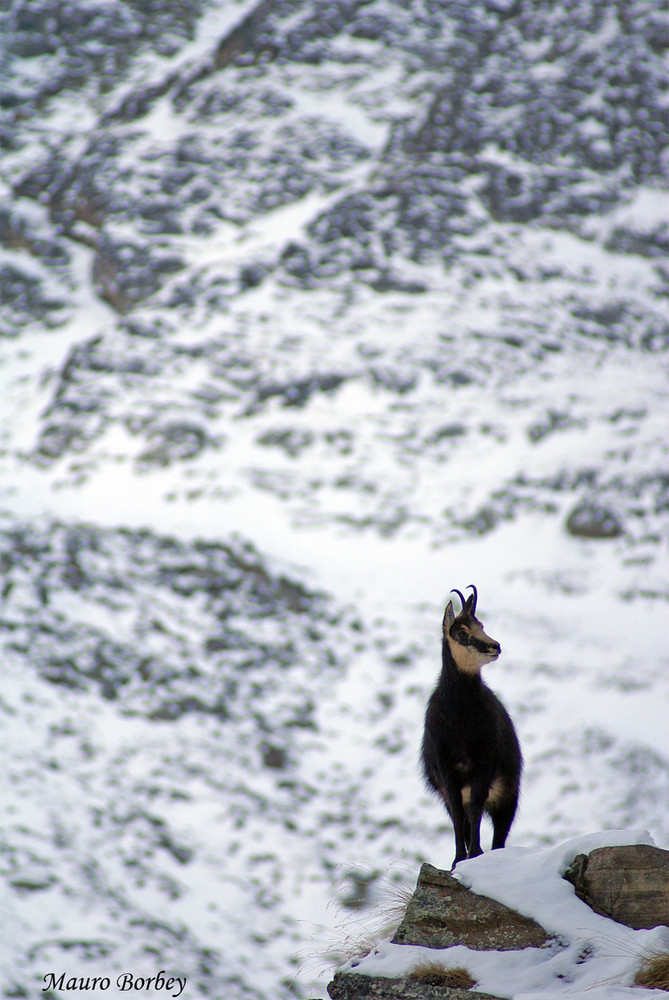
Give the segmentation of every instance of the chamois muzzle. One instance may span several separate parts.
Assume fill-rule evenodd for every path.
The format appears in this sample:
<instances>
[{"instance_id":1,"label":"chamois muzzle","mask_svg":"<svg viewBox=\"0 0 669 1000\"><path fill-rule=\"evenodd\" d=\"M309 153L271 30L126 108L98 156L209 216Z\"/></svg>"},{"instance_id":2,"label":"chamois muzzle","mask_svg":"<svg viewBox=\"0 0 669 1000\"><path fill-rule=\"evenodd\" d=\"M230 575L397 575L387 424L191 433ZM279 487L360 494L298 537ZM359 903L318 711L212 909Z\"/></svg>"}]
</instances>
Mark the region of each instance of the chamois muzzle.
<instances>
[{"instance_id":1,"label":"chamois muzzle","mask_svg":"<svg viewBox=\"0 0 669 1000\"><path fill-rule=\"evenodd\" d=\"M497 642L486 637L485 639L469 634L465 640L460 644L472 647L484 655L493 658L497 658L501 653L501 645Z\"/></svg>"}]
</instances>

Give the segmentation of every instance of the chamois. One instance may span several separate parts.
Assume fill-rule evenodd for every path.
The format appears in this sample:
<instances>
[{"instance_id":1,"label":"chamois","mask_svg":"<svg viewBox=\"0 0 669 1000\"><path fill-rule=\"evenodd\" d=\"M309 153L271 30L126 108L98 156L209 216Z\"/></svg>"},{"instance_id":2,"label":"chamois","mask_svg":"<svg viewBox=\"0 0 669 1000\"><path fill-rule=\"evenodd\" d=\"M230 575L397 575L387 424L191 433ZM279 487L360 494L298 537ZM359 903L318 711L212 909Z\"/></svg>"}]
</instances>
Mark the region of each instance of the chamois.
<instances>
[{"instance_id":1,"label":"chamois","mask_svg":"<svg viewBox=\"0 0 669 1000\"><path fill-rule=\"evenodd\" d=\"M484 809L490 814L493 824L492 849L503 848L518 805L522 755L514 726L504 706L480 677L481 668L497 659L501 652L501 645L486 634L480 621L476 617L477 589L470 584L471 595L465 600L460 591L454 590L463 605L456 617L452 601L447 602L442 627L442 668L438 683L428 702L422 748L422 763L426 784L442 798L454 825L456 853L452 868L461 860L481 855L480 824Z\"/></svg>"}]
</instances>

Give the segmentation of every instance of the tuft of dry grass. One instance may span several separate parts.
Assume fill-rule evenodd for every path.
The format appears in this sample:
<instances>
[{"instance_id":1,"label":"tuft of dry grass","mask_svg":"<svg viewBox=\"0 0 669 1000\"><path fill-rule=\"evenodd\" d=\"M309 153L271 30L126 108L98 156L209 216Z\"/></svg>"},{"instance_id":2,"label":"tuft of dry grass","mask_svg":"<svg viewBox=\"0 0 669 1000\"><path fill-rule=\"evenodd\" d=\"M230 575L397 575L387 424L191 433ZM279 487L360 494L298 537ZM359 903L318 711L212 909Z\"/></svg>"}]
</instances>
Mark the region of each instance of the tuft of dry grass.
<instances>
[{"instance_id":1,"label":"tuft of dry grass","mask_svg":"<svg viewBox=\"0 0 669 1000\"><path fill-rule=\"evenodd\" d=\"M669 992L669 952L657 953L646 958L638 970L634 981L636 985L663 990Z\"/></svg>"},{"instance_id":2,"label":"tuft of dry grass","mask_svg":"<svg viewBox=\"0 0 669 1000\"><path fill-rule=\"evenodd\" d=\"M405 914L408 903L415 891L415 871L400 865L393 865L383 874L378 877L370 870L369 905L353 913L349 910L343 911L336 925L328 934L329 940L325 945L325 949L301 962L304 968L312 967L321 969L324 960L333 970L349 962L356 962L372 952L381 941L393 935ZM339 895L344 888L348 889L349 875L345 874L342 879ZM333 902L333 906L339 907L339 903Z\"/></svg>"},{"instance_id":3,"label":"tuft of dry grass","mask_svg":"<svg viewBox=\"0 0 669 1000\"><path fill-rule=\"evenodd\" d=\"M468 989L476 985L476 982L464 967L447 967L437 961L423 961L416 965L408 975L409 978L416 980L427 985L440 986L463 989Z\"/></svg>"}]
</instances>

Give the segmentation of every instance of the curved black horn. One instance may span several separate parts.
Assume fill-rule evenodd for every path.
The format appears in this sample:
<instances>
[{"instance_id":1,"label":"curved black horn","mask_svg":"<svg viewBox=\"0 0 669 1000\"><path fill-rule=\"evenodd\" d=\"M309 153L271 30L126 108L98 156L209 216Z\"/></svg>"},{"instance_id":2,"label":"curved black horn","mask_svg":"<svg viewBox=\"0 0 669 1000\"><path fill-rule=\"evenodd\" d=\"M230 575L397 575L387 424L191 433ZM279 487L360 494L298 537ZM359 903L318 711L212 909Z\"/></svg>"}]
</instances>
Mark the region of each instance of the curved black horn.
<instances>
[{"instance_id":1,"label":"curved black horn","mask_svg":"<svg viewBox=\"0 0 669 1000\"><path fill-rule=\"evenodd\" d=\"M473 585L468 585L467 589L471 589L473 592L473 602L470 610L472 615L474 615L476 611L477 601L478 597L477 592L477 588Z\"/></svg>"},{"instance_id":2,"label":"curved black horn","mask_svg":"<svg viewBox=\"0 0 669 1000\"><path fill-rule=\"evenodd\" d=\"M460 599L461 601L462 609L464 609L465 601L465 599L462 593L458 590L454 588L451 591L451 593L456 593Z\"/></svg>"}]
</instances>

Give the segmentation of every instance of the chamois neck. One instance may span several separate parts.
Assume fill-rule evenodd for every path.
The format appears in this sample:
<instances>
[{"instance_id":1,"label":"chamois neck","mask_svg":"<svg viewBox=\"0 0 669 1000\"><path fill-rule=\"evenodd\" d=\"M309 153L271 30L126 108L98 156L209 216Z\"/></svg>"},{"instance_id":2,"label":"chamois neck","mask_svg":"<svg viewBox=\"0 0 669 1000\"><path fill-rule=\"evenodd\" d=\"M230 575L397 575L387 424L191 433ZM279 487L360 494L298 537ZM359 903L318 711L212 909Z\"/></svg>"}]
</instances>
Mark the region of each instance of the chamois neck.
<instances>
[{"instance_id":1,"label":"chamois neck","mask_svg":"<svg viewBox=\"0 0 669 1000\"><path fill-rule=\"evenodd\" d=\"M454 681L459 681L473 688L477 688L481 686L482 682L480 668L474 669L463 669L462 665L458 664L452 652L448 641L444 639L442 647L442 678L444 682L451 683Z\"/></svg>"}]
</instances>

